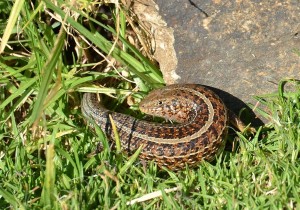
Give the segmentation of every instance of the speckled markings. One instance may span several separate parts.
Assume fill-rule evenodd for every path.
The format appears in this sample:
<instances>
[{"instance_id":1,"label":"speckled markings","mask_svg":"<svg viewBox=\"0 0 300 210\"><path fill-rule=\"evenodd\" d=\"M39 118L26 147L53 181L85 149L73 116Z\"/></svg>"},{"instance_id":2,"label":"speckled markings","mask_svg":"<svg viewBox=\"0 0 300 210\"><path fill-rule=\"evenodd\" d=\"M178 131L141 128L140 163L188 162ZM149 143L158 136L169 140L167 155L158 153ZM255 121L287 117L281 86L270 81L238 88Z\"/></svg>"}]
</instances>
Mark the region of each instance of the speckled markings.
<instances>
[{"instance_id":1,"label":"speckled markings","mask_svg":"<svg viewBox=\"0 0 300 210\"><path fill-rule=\"evenodd\" d=\"M223 150L227 133L228 117L227 110L224 104L221 100L215 93L203 86L194 84L178 84L176 85L170 85L163 88L152 91L140 104L140 110L144 113L160 117L177 122L177 124L171 124L157 123L140 120L124 114L113 112L105 108L98 99L97 94L87 93L84 94L82 102L82 110L83 114L87 119L94 120L97 125L108 135L113 137L111 126L108 116L111 115L117 127L121 140L122 148L125 152L130 154L136 151L142 145L143 148L140 154L140 159L150 160L154 160L160 167L164 166L172 170L178 170L184 168L187 164L191 167L196 166L201 160L212 161L218 153Z\"/></svg>"}]
</instances>

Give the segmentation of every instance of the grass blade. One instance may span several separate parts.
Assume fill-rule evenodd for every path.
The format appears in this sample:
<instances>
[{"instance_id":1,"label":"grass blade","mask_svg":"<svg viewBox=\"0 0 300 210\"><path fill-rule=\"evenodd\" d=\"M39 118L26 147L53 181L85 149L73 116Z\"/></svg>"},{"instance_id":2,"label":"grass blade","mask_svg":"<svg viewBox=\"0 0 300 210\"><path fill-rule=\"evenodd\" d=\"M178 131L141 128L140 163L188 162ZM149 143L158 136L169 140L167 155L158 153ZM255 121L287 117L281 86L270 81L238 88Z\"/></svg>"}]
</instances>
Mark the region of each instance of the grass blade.
<instances>
[{"instance_id":1,"label":"grass blade","mask_svg":"<svg viewBox=\"0 0 300 210\"><path fill-rule=\"evenodd\" d=\"M23 8L24 0L16 0L14 4L9 17L8 22L3 35L2 38L0 46L0 54L2 53L5 48L6 45L12 32L18 18L21 10Z\"/></svg>"},{"instance_id":2,"label":"grass blade","mask_svg":"<svg viewBox=\"0 0 300 210\"><path fill-rule=\"evenodd\" d=\"M49 87L49 85L52 79L52 75L55 69L56 64L58 59L61 54L62 49L64 45L64 41L65 33L64 28L61 28L59 35L57 37L55 45L52 51L51 52L50 56L47 61L44 65L42 72L43 75L41 83L41 87L40 87L36 102L35 102L31 118L31 123L34 123L34 127L36 126L42 113L43 107L45 103L45 99L47 95Z\"/></svg>"}]
</instances>

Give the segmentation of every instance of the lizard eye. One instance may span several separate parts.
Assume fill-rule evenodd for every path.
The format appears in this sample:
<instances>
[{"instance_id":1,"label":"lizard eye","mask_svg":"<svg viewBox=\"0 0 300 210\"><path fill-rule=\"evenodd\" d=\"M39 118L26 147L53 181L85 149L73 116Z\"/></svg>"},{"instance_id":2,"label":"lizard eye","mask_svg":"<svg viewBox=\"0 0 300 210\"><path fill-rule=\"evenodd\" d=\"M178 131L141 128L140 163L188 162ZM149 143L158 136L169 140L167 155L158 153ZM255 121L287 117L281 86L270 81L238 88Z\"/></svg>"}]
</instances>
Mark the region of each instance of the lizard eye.
<instances>
[{"instance_id":1,"label":"lizard eye","mask_svg":"<svg viewBox=\"0 0 300 210\"><path fill-rule=\"evenodd\" d=\"M164 103L162 101L158 101L157 103L158 105L162 105Z\"/></svg>"}]
</instances>

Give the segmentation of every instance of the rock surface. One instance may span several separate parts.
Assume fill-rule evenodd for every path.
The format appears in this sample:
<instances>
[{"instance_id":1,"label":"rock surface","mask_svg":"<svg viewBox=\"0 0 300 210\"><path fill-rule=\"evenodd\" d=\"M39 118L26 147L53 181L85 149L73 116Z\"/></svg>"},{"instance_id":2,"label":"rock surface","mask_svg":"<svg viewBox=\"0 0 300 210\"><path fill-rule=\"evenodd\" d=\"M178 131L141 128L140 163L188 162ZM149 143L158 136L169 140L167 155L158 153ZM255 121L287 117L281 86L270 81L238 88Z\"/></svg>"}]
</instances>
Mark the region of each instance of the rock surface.
<instances>
[{"instance_id":1,"label":"rock surface","mask_svg":"<svg viewBox=\"0 0 300 210\"><path fill-rule=\"evenodd\" d=\"M175 47L178 62L176 73L181 77L177 83L196 83L214 87L220 89L219 93L229 108L235 110L245 107L245 103L256 103L252 96L273 92L277 90L279 81L284 78L300 78L300 2L296 0L270 0L266 1L248 0L229 0L225 1L219 0L171 0L167 1L161 0L155 0L159 7L159 13L167 23L174 31Z\"/></svg>"}]
</instances>

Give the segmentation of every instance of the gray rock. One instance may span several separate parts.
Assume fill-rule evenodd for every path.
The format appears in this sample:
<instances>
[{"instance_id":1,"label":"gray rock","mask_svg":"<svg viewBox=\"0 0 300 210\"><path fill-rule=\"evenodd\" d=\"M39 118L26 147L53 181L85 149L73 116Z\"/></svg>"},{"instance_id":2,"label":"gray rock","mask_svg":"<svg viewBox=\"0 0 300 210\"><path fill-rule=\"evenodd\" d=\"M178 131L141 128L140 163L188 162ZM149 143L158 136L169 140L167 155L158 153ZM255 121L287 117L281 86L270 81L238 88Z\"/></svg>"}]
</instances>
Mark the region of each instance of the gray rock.
<instances>
[{"instance_id":1,"label":"gray rock","mask_svg":"<svg viewBox=\"0 0 300 210\"><path fill-rule=\"evenodd\" d=\"M219 0L168 0L155 0L159 7L159 12L170 28L174 28L175 46L178 62L176 72L181 78L176 82L183 83L196 83L214 87L220 90L219 93L229 108L236 111L244 107L246 103L256 103L252 96L273 92L277 90L279 81L283 78L300 78L300 2L296 0L269 1L247 0L229 0L225 1Z\"/></svg>"}]
</instances>

